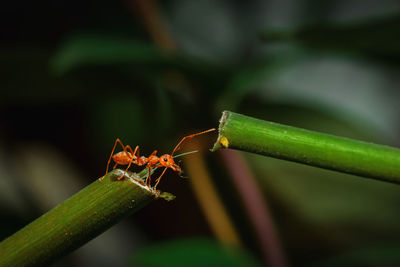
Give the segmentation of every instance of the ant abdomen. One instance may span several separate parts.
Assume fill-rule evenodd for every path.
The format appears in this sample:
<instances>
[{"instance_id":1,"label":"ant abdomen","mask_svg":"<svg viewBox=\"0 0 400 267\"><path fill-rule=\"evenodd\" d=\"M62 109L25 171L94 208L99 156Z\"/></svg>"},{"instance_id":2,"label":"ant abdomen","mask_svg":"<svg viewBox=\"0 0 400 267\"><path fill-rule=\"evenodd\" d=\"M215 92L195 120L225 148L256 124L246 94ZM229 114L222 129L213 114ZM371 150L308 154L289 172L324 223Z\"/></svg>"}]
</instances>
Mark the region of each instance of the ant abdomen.
<instances>
[{"instance_id":1,"label":"ant abdomen","mask_svg":"<svg viewBox=\"0 0 400 267\"><path fill-rule=\"evenodd\" d=\"M132 161L133 157L131 153L129 152L122 151L117 153L112 157L114 161L114 162L119 164L120 165L126 165L130 163Z\"/></svg>"}]
</instances>

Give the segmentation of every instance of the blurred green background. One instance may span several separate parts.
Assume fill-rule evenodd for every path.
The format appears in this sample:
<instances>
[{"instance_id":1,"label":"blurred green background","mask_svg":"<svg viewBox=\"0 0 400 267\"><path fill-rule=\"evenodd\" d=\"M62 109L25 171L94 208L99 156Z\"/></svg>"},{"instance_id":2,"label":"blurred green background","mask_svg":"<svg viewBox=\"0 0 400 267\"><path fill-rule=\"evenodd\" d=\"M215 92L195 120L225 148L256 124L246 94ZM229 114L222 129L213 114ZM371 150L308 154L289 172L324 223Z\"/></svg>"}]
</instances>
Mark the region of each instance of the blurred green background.
<instances>
[{"instance_id":1,"label":"blurred green background","mask_svg":"<svg viewBox=\"0 0 400 267\"><path fill-rule=\"evenodd\" d=\"M221 112L226 109L263 119L319 131L399 147L400 140L400 2L395 0L373 1L317 1L313 0L255 1L185 1L181 0L151 1L128 0L111 2L101 1L6 1L0 10L0 215L0 237L5 238L102 175L114 141L118 137L131 146L140 145L142 154L147 155L157 148L162 153L170 153L177 141L187 134L217 126ZM399 186L319 169L265 157L242 153L268 206L287 262L293 266L395 266L400 264ZM116 226L59 262L56 266L182 266L203 259L201 264L250 266L267 264L251 220L246 214L247 209L234 186L219 153L206 153L207 164L213 181L242 242L238 253L222 249L192 191L189 179L183 180L169 171L159 187L178 196L173 202L157 201ZM202 150L212 145L212 137Z\"/></svg>"}]
</instances>

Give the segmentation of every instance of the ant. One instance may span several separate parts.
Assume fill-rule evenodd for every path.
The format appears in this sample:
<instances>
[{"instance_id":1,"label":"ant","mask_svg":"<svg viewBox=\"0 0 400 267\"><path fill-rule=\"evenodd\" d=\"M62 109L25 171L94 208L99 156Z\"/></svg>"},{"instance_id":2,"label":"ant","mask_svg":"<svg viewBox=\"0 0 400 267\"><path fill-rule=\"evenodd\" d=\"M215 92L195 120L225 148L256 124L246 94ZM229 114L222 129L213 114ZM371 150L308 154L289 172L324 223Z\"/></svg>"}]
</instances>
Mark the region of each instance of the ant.
<instances>
[{"instance_id":1,"label":"ant","mask_svg":"<svg viewBox=\"0 0 400 267\"><path fill-rule=\"evenodd\" d=\"M210 132L215 130L215 128L211 129L194 134L183 137L179 143L175 147L171 154L165 154L160 157L157 156L157 150L155 150L147 157L143 156L139 156L139 146L137 145L134 150L128 145L124 146L121 140L118 137L115 142L110 156L107 164L106 173L100 180L104 179L108 172L111 159L115 162L114 169L119 165L128 165L124 173L117 180L121 180L125 175L127 171L130 167L132 163L136 165L141 166L146 165L146 168L148 168L148 176L146 179L146 183L150 188L151 180L151 169L157 167L165 167L164 171L161 174L156 181L154 188L155 190L161 178L169 167L174 171L179 173L179 176L182 172L181 168L174 162L173 157L174 153L181 148L181 144L185 141L199 135ZM113 155L114 151L118 142L124 150Z\"/></svg>"}]
</instances>

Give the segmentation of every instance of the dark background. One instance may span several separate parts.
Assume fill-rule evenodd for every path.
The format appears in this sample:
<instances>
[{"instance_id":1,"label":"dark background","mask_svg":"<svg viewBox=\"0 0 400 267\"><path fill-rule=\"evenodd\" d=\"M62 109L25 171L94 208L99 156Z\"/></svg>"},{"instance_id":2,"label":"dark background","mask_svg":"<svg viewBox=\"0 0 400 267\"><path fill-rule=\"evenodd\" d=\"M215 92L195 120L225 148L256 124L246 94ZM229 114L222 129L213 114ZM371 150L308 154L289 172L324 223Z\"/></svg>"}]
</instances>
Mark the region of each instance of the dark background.
<instances>
[{"instance_id":1,"label":"dark background","mask_svg":"<svg viewBox=\"0 0 400 267\"><path fill-rule=\"evenodd\" d=\"M400 2L387 0L383 1L141 1L5 1L0 8L0 235L5 238L102 175L115 138L119 137L127 144L141 146L141 153L147 155L157 148L162 153L169 153L179 139L187 134L217 126L221 112L226 109L263 119L333 134L394 146L400 145L399 87L400 83ZM379 266L400 263L398 241L400 237L398 208L400 188L395 185L360 178L259 156L242 153L251 169L268 205L288 262L293 266L312 265ZM159 187L178 196L173 202L156 201L59 262L56 266L127 266L130 259L142 259L145 266L147 254L162 258L165 265L174 265L174 257L181 258L178 240L189 240L195 251L219 244L192 190L189 179L182 180L172 172L168 172ZM231 181L220 154L205 153L208 166L218 192L242 241L242 252L262 264L265 252L261 248L250 218L246 217L246 208ZM202 137L204 151L211 146L216 134ZM158 248L159 243L176 250L169 259L165 255L165 247ZM208 264L218 263L218 256L210 258ZM203 245L200 238L206 238L212 245ZM247 266L251 260L247 258L240 262Z\"/></svg>"}]
</instances>

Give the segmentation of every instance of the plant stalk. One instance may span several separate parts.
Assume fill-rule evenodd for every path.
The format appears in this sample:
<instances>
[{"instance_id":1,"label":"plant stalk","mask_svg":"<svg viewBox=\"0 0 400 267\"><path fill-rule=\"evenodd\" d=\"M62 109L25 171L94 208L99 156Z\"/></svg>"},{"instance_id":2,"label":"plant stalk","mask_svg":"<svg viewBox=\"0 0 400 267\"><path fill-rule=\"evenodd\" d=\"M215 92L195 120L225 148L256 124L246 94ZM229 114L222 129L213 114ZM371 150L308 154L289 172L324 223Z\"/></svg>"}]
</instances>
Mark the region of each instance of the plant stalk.
<instances>
[{"instance_id":1,"label":"plant stalk","mask_svg":"<svg viewBox=\"0 0 400 267\"><path fill-rule=\"evenodd\" d=\"M228 111L224 111L220 121L219 132L219 136L212 150L215 151L221 148L231 148L301 163L313 166L394 183L400 183L400 149L387 146L379 145L321 133L261 120Z\"/></svg>"},{"instance_id":2,"label":"plant stalk","mask_svg":"<svg viewBox=\"0 0 400 267\"><path fill-rule=\"evenodd\" d=\"M138 210L160 196L159 191L150 190L142 181L149 172L146 168L142 173L126 175L124 179L117 181L121 174L121 170L115 170L111 172L101 181L97 180L82 190L20 230L0 243L0 266L36 266L49 265L57 259L78 248L103 232L122 219Z\"/></svg>"}]
</instances>

